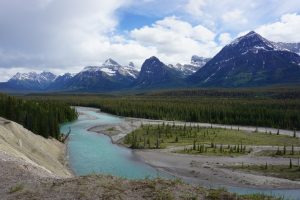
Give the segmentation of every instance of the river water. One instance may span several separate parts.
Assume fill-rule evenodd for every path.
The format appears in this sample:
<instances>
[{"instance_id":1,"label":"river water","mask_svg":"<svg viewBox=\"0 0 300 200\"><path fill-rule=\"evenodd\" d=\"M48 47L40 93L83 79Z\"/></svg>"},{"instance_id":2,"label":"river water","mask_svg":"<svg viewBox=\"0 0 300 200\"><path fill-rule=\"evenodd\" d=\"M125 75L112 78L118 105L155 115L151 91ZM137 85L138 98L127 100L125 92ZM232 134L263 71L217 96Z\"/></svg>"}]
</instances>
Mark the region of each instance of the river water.
<instances>
[{"instance_id":1,"label":"river water","mask_svg":"<svg viewBox=\"0 0 300 200\"><path fill-rule=\"evenodd\" d=\"M100 112L96 109L83 107L75 107L80 114L78 120L70 123L66 123L61 126L61 132L66 134L71 127L71 132L67 146L69 163L71 168L76 175L99 174L107 174L130 179L140 179L158 177L171 177L166 174L161 172L154 168L144 163L136 156L132 150L112 143L110 138L108 136L88 131L89 128L101 124L109 124L120 123L123 119L119 117ZM300 199L300 190L271 190L244 188L225 186L229 191L242 194L261 193L269 194L279 196L283 196L289 199Z\"/></svg>"},{"instance_id":2,"label":"river water","mask_svg":"<svg viewBox=\"0 0 300 200\"><path fill-rule=\"evenodd\" d=\"M66 133L69 131L69 127L71 128L71 132L67 146L69 163L71 168L76 175L85 175L95 173L108 174L131 179L137 179L149 177L156 177L160 175L159 171L140 161L138 159L134 154L132 150L113 144L108 136L91 132L87 130L92 127L101 124L111 124L118 123L123 119L107 114L97 112L97 109L77 107L77 111L80 113L79 118L75 122L67 123L61 126L61 132Z\"/></svg>"}]
</instances>

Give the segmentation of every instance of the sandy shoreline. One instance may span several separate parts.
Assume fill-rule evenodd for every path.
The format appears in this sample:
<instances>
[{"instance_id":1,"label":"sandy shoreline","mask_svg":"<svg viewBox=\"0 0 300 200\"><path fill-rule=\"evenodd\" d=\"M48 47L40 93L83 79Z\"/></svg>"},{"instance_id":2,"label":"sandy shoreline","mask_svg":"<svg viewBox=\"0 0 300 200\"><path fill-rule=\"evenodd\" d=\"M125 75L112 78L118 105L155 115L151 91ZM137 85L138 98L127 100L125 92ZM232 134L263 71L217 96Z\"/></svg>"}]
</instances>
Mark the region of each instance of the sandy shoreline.
<instances>
[{"instance_id":1,"label":"sandy shoreline","mask_svg":"<svg viewBox=\"0 0 300 200\"><path fill-rule=\"evenodd\" d=\"M249 155L234 157L207 156L182 154L172 153L172 148L167 149L151 150L134 150L134 153L146 163L158 169L182 179L193 184L198 184L209 187L217 185L221 186L253 188L258 189L300 189L300 182L283 179L238 171L225 168L225 166L246 164L256 164L263 165L267 162L271 165L285 165L289 162L289 158L257 157L251 154ZM113 143L120 144L120 141L129 133L141 126L141 124L168 124L183 125L185 124L190 125L190 123L165 121L159 120L153 120L129 118L124 118L123 122L116 124L109 124L92 127L87 130L106 135L110 137ZM256 128L252 127L233 126L232 129L236 129L248 131L255 131ZM200 126L211 127L211 124L191 123L191 126ZM279 134L293 135L293 131L281 130ZM257 147L257 151L264 149L274 149L278 147L267 147ZM213 127L220 128L228 127L230 130L232 126L219 125L213 125ZM266 128L257 128L259 132L265 132ZM270 129L272 133L276 134L278 129ZM292 162L296 163L298 161L294 158Z\"/></svg>"}]
</instances>

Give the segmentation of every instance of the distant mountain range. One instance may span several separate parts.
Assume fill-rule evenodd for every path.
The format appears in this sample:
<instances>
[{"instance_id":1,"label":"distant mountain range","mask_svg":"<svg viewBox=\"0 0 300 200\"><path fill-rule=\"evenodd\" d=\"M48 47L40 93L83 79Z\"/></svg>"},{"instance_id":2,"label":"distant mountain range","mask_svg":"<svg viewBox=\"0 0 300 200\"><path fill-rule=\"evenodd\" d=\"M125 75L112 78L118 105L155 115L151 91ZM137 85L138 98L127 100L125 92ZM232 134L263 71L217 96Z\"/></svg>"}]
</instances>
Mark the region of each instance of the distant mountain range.
<instances>
[{"instance_id":1,"label":"distant mountain range","mask_svg":"<svg viewBox=\"0 0 300 200\"><path fill-rule=\"evenodd\" d=\"M43 72L39 74L35 72L31 72L29 73L18 73L11 78L11 79L4 83L0 83L0 90L22 91L33 90L31 91L47 90L48 87L55 81L56 77L57 76L50 72Z\"/></svg>"},{"instance_id":2,"label":"distant mountain range","mask_svg":"<svg viewBox=\"0 0 300 200\"><path fill-rule=\"evenodd\" d=\"M139 72L133 63L123 66L111 59L106 60L101 66L88 66L78 73L73 75L69 73L59 76L54 75L50 72L43 72L39 74L34 72L26 73L18 73L5 83L0 83L0 90L16 92L21 91L38 91L42 92L61 91L88 92L99 92L114 91L130 89L152 89L165 88L188 87L245 87L264 86L276 84L300 84L300 43L277 43L268 40L253 31L237 39L227 45L216 55L212 58L205 58L198 56L192 56L190 64L166 65L154 56L145 60Z\"/></svg>"}]
</instances>

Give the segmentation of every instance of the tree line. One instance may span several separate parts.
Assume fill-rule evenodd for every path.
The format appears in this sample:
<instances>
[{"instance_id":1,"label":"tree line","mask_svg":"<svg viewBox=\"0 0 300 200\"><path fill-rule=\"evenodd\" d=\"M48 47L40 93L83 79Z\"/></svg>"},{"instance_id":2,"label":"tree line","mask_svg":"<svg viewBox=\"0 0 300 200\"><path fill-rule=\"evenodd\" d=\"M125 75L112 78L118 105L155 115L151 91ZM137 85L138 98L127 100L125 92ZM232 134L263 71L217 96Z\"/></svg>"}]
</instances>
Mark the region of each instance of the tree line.
<instances>
[{"instance_id":1,"label":"tree line","mask_svg":"<svg viewBox=\"0 0 300 200\"><path fill-rule=\"evenodd\" d=\"M68 105L64 103L60 102L47 100L48 101L25 100L18 98L1 94L0 95L0 116L5 118L16 122L20 124L34 133L42 136L46 138L52 137L58 139L61 137L59 126L62 123L70 121L77 119L77 114L76 110L72 108Z\"/></svg>"},{"instance_id":2,"label":"tree line","mask_svg":"<svg viewBox=\"0 0 300 200\"><path fill-rule=\"evenodd\" d=\"M66 95L62 96L58 95L54 96L34 96L30 98L53 99L63 101L71 105L86 106L100 108L102 111L121 116L152 119L173 120L177 120L189 122L196 122L211 123L233 125L243 125L268 127L295 130L300 130L300 103L299 99L293 99L261 98L249 97L245 98L223 97L200 97L174 96L163 96L141 95L123 96L83 95Z\"/></svg>"}]
</instances>

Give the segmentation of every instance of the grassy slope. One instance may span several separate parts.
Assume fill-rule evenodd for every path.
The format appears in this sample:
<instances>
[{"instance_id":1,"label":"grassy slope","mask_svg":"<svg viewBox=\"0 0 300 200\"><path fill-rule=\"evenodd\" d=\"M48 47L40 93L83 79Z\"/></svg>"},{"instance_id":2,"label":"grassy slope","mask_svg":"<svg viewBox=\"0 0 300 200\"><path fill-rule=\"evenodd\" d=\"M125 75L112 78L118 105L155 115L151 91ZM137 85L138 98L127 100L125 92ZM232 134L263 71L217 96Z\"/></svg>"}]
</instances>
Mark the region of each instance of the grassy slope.
<instances>
[{"instance_id":1,"label":"grassy slope","mask_svg":"<svg viewBox=\"0 0 300 200\"><path fill-rule=\"evenodd\" d=\"M124 143L130 146L132 144L132 140L133 136L137 138L138 145L144 148L144 137L146 141L146 148L156 148L157 137L159 137L160 144L160 148L163 148L171 146L177 146L192 145L195 139L196 144L208 144L208 145L212 143L222 145L241 145L239 144L248 145L256 145L285 146L283 145L290 146L293 144L295 146L300 146L300 141L298 138L294 138L290 136L282 135L272 135L264 133L249 132L243 131L221 129L201 128L187 127L185 128L181 126L163 126L161 125L158 129L158 126L152 126L144 125L144 126L136 130L129 135L124 139ZM148 144L148 139L150 142L150 147ZM178 138L178 142L176 142L176 138Z\"/></svg>"}]
</instances>

